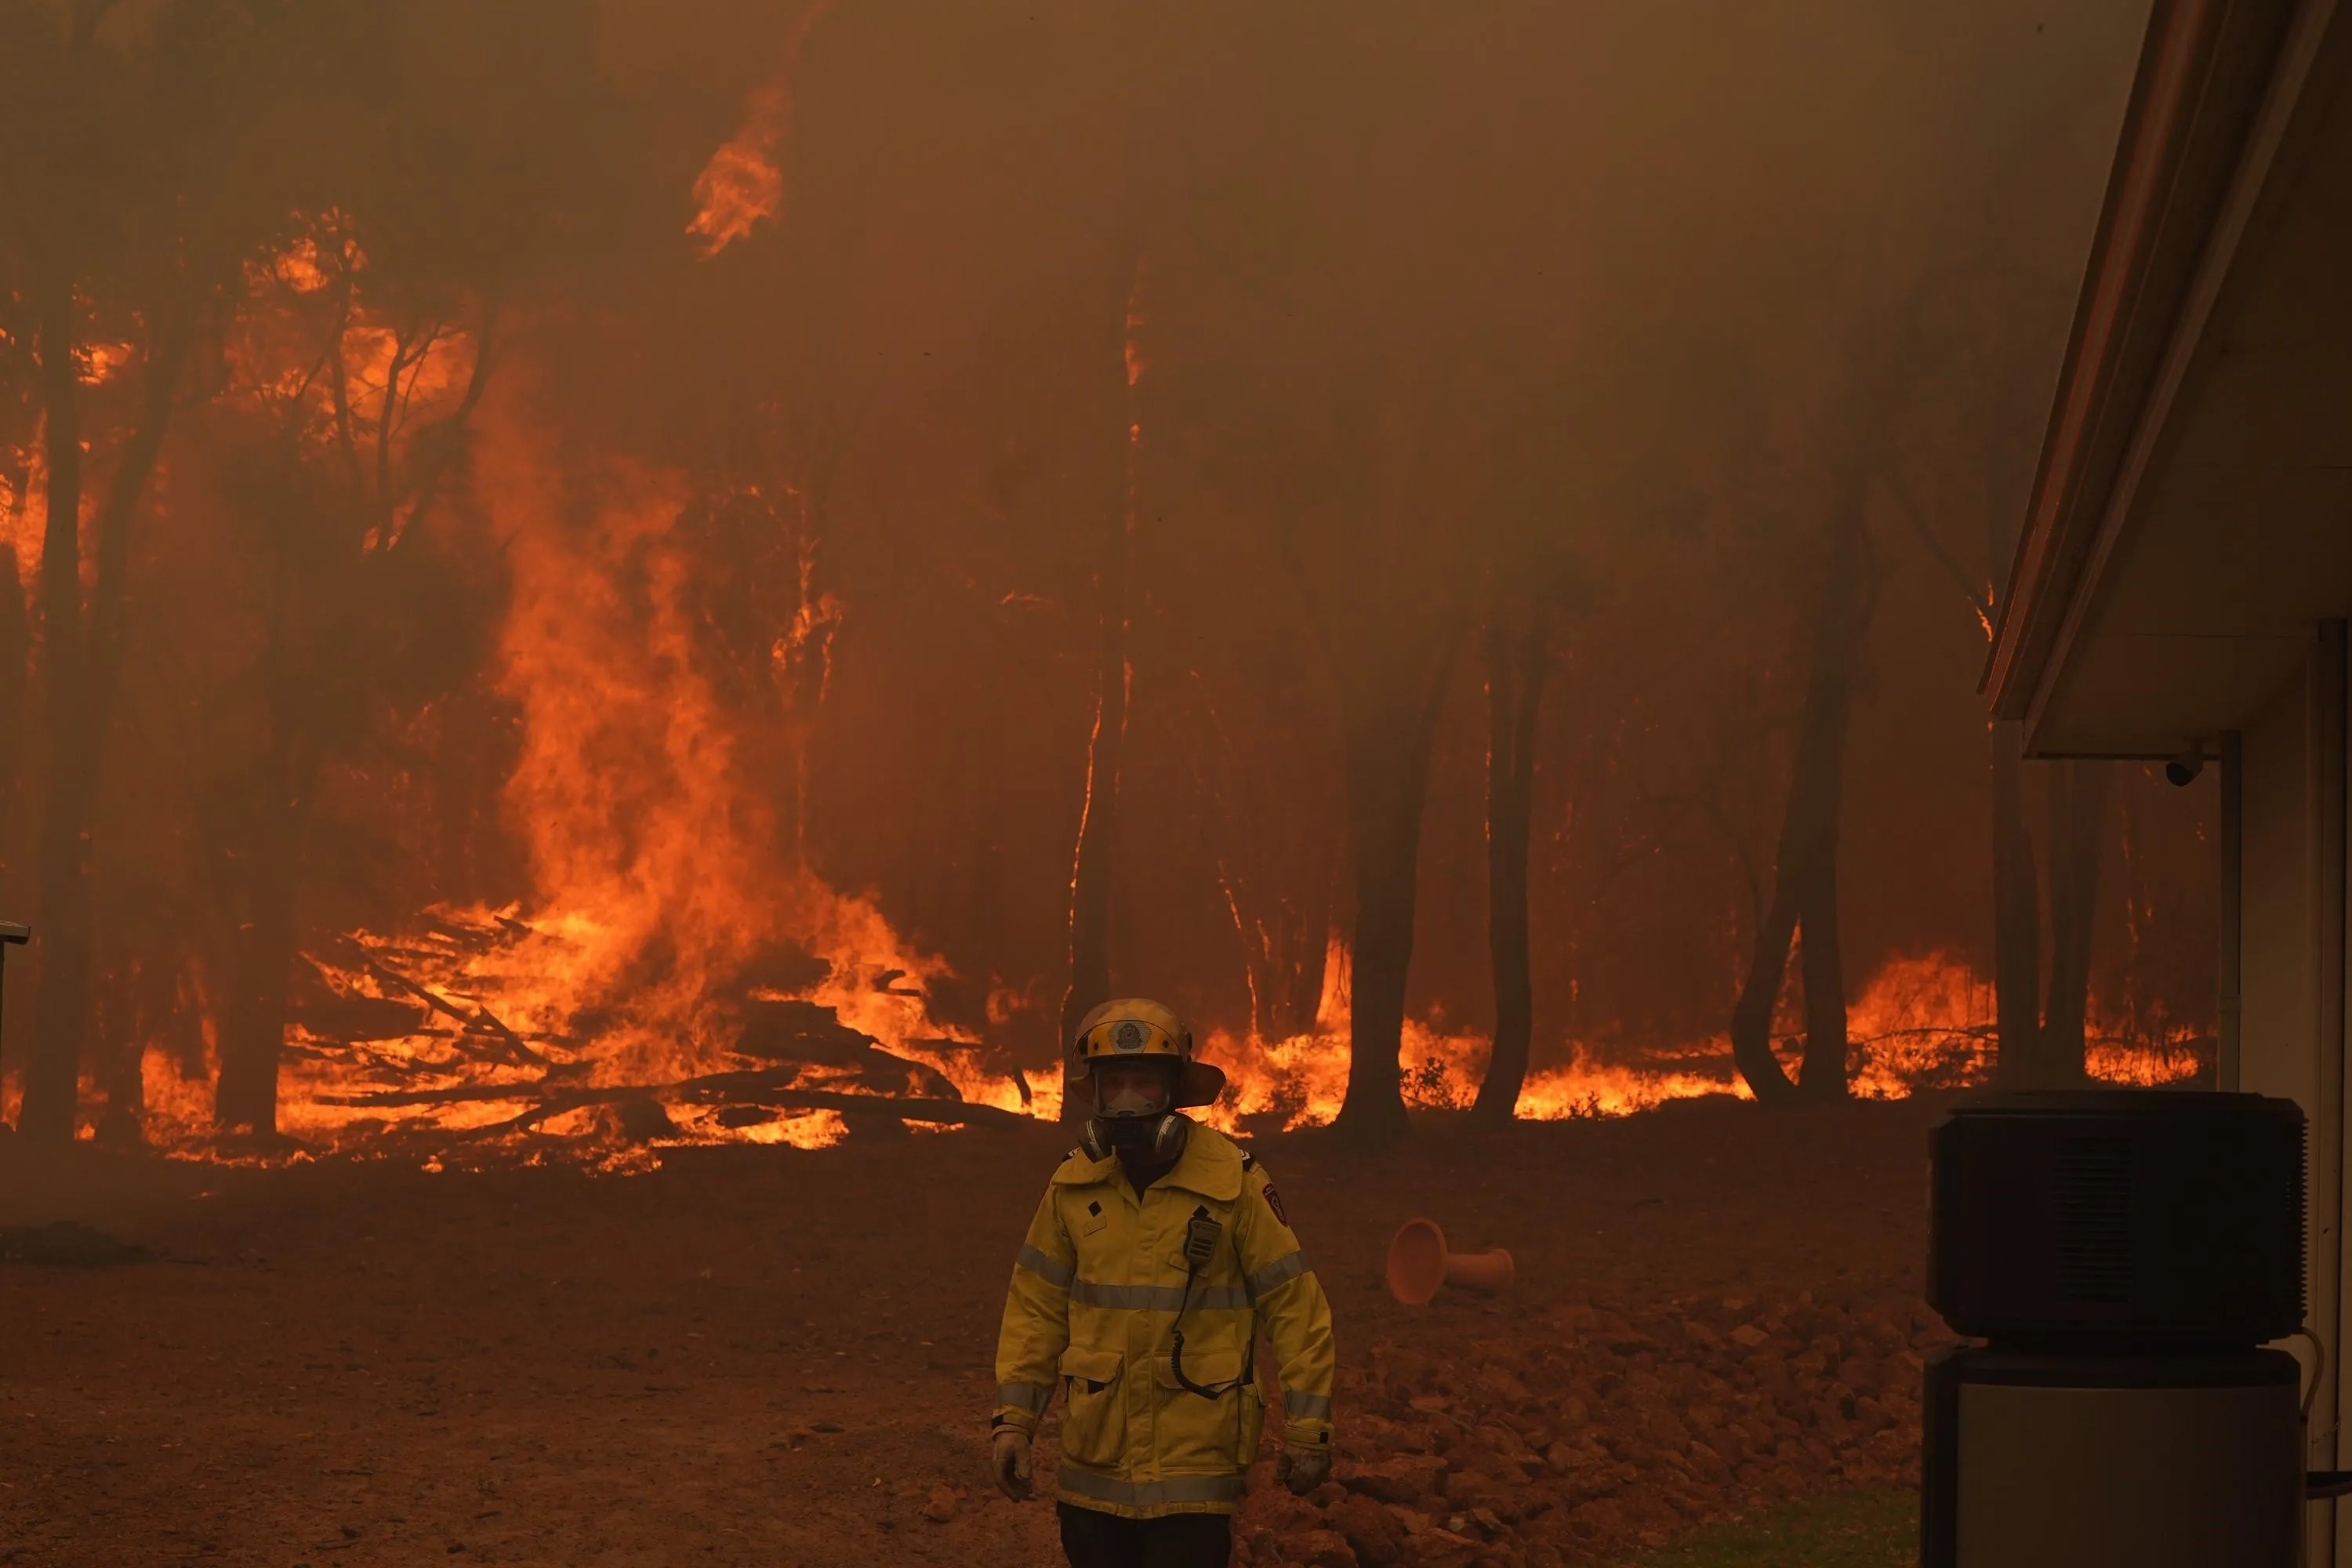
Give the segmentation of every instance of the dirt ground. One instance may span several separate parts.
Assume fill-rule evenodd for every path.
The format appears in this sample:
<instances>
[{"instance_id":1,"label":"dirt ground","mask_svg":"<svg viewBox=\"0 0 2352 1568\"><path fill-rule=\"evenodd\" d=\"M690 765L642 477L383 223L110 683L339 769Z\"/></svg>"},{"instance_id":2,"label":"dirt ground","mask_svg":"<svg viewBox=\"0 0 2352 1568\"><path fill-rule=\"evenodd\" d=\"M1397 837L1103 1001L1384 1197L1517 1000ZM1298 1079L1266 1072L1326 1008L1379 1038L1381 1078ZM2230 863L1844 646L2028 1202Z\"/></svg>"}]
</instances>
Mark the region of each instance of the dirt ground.
<instances>
[{"instance_id":1,"label":"dirt ground","mask_svg":"<svg viewBox=\"0 0 2352 1568\"><path fill-rule=\"evenodd\" d=\"M0 1561L42 1564L406 1565L426 1561L621 1564L1055 1563L1051 1503L1009 1504L982 1478L995 1322L1013 1250L1066 1138L1043 1129L862 1140L814 1153L784 1148L669 1149L658 1173L613 1177L538 1167L466 1175L352 1163L257 1170L0 1149L0 1224L76 1217L154 1248L163 1260L92 1268L0 1262ZM1421 1565L1607 1562L1767 1500L1906 1476L1916 1463L1916 1355L1941 1336L1916 1297L1922 1271L1927 1103L1786 1112L1700 1101L1621 1121L1528 1125L1483 1142L1439 1127L1378 1161L1349 1156L1315 1133L1258 1141L1334 1303L1340 1343L1339 1481L1302 1502L1260 1480L1244 1506L1237 1562ZM1498 1301L1449 1294L1422 1310L1392 1304L1378 1283L1387 1237L1413 1215L1437 1218L1457 1248L1503 1244L1517 1257L1520 1287Z\"/></svg>"}]
</instances>

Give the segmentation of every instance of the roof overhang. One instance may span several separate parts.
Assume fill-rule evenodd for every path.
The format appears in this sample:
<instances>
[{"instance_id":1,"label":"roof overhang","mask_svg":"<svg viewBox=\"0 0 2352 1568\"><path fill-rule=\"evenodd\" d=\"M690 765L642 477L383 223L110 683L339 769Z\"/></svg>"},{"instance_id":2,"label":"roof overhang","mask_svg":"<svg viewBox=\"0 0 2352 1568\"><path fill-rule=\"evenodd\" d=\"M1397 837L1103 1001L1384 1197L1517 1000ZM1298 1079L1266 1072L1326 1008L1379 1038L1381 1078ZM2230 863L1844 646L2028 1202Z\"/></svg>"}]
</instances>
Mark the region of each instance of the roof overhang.
<instances>
[{"instance_id":1,"label":"roof overhang","mask_svg":"<svg viewBox=\"0 0 2352 1568\"><path fill-rule=\"evenodd\" d=\"M2333 0L2158 0L2150 24L1984 684L1997 717L2023 721L2031 755L2168 756L2246 720L2297 670L2317 620L2352 613L2352 33Z\"/></svg>"}]
</instances>

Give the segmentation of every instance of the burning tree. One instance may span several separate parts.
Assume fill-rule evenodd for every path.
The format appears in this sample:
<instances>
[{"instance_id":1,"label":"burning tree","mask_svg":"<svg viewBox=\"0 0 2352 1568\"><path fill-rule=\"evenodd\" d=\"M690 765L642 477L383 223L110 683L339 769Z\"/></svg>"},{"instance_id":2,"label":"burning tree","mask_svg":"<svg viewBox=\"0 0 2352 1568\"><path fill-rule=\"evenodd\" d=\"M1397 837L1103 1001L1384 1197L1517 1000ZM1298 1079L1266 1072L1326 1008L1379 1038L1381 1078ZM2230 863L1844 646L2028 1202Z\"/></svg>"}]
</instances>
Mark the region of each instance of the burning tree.
<instances>
[{"instance_id":1,"label":"burning tree","mask_svg":"<svg viewBox=\"0 0 2352 1568\"><path fill-rule=\"evenodd\" d=\"M367 61L353 37L336 50L382 132L356 140L311 193L310 216L269 262L249 268L248 300L228 363L244 453L224 478L262 560L253 606L261 625L250 773L215 794L214 847L236 939L227 968L217 1117L223 1126L273 1131L289 979L299 947L299 908L325 772L375 743L383 719L446 697L466 682L486 639L460 523L446 514L467 495L476 423L499 367L501 320L545 321L580 273L572 248L627 211L598 128L616 113L589 76L579 39L516 20L453 13L419 21L414 50Z\"/></svg>"},{"instance_id":2,"label":"burning tree","mask_svg":"<svg viewBox=\"0 0 2352 1568\"><path fill-rule=\"evenodd\" d=\"M301 27L286 15L207 0L182 0L137 13L103 0L64 5L20 4L0 10L0 44L14 113L0 158L15 177L17 203L0 245L15 277L9 351L37 372L44 519L39 570L39 672L47 744L37 882L44 932L21 1127L53 1140L72 1136L99 940L94 923L98 815L128 647L133 536L180 406L193 352L233 296L243 261L275 231L293 188L288 134Z\"/></svg>"}]
</instances>

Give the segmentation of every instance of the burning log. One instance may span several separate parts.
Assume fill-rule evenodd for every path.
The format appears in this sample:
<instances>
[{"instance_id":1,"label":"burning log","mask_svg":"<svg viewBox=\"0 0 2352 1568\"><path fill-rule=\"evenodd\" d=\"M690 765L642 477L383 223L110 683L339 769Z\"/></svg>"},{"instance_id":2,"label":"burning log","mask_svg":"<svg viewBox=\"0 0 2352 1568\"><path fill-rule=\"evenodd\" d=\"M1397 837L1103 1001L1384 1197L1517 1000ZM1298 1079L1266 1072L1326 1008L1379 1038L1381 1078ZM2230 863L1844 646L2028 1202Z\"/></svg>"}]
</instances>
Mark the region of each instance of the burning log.
<instances>
[{"instance_id":1,"label":"burning log","mask_svg":"<svg viewBox=\"0 0 2352 1568\"><path fill-rule=\"evenodd\" d=\"M772 1072L733 1072L703 1076L674 1086L672 1092L690 1096L702 1103L722 1101L761 1104L787 1110L830 1110L843 1113L871 1112L906 1121L995 1126L1019 1126L1030 1120L1014 1112L968 1101L953 1096L888 1096L791 1088L789 1076Z\"/></svg>"},{"instance_id":2,"label":"burning log","mask_svg":"<svg viewBox=\"0 0 2352 1568\"><path fill-rule=\"evenodd\" d=\"M907 978L908 973L904 968L887 968L875 976L873 989L885 994L922 1000L924 994L919 985L903 985L898 983Z\"/></svg>"},{"instance_id":3,"label":"burning log","mask_svg":"<svg viewBox=\"0 0 2352 1568\"><path fill-rule=\"evenodd\" d=\"M412 1109L428 1106L521 1100L536 1100L531 1109L500 1128L516 1131L561 1112L583 1107L636 1101L685 1100L699 1104L756 1105L782 1110L824 1110L886 1117L897 1121L1006 1127L1021 1125L1029 1120L1014 1112L953 1099L874 1095L792 1087L799 1072L771 1069L717 1073L667 1083L564 1088L545 1081L382 1091L320 1098L323 1103L359 1109Z\"/></svg>"},{"instance_id":4,"label":"burning log","mask_svg":"<svg viewBox=\"0 0 2352 1568\"><path fill-rule=\"evenodd\" d=\"M547 1058L531 1048L486 1005L477 1003L477 1012L472 1016L424 985L415 983L370 956L362 960L366 970L378 978L421 999L432 1010L439 1012L464 1026L467 1034L488 1034L498 1038L505 1047L513 1065L551 1066Z\"/></svg>"},{"instance_id":5,"label":"burning log","mask_svg":"<svg viewBox=\"0 0 2352 1568\"><path fill-rule=\"evenodd\" d=\"M474 997L471 1011L457 999L410 977L383 961L385 951L352 941L357 965L341 973L369 975L393 994L370 994L331 979L331 965L308 952L296 995L289 1000L289 1018L314 1037L354 1048L373 1041L392 1041L430 1037L448 1040L454 1048L487 1064L537 1068L553 1074L563 1067L531 1046L488 1005ZM424 1021L437 1014L458 1026L455 1032L424 1027ZM375 1058L380 1068L394 1065L380 1053L365 1053ZM410 952L410 957L430 961L434 954ZM446 922L436 922L436 930L455 930Z\"/></svg>"},{"instance_id":6,"label":"burning log","mask_svg":"<svg viewBox=\"0 0 2352 1568\"><path fill-rule=\"evenodd\" d=\"M623 1135L633 1142L646 1142L679 1136L680 1130L659 1101L649 1096L634 1096L619 1101L619 1121Z\"/></svg>"},{"instance_id":7,"label":"burning log","mask_svg":"<svg viewBox=\"0 0 2352 1568\"><path fill-rule=\"evenodd\" d=\"M807 1000L748 997L738 1005L744 1023L733 1047L737 1054L758 1060L784 1064L847 1068L856 1072L859 1080L884 1093L900 1081L912 1082L923 1099L960 1100L962 1095L953 1083L931 1065L883 1049L876 1037L843 1024L834 1009ZM956 1041L914 1042L927 1047L955 1047Z\"/></svg>"},{"instance_id":8,"label":"burning log","mask_svg":"<svg viewBox=\"0 0 2352 1568\"><path fill-rule=\"evenodd\" d=\"M308 952L290 971L287 1005L289 1020L316 1037L352 1043L401 1039L416 1034L431 1016L431 1009L404 996L373 994L336 982L333 967Z\"/></svg>"},{"instance_id":9,"label":"burning log","mask_svg":"<svg viewBox=\"0 0 2352 1568\"><path fill-rule=\"evenodd\" d=\"M418 1033L428 1010L395 999L366 995L341 996L323 992L317 998L306 998L289 1010L291 1017L314 1036L353 1044L405 1038Z\"/></svg>"},{"instance_id":10,"label":"burning log","mask_svg":"<svg viewBox=\"0 0 2352 1568\"><path fill-rule=\"evenodd\" d=\"M536 1131L572 1137L586 1119L632 1142L709 1139L782 1121L782 1142L831 1141L846 1129L903 1132L908 1122L1000 1124L1019 1119L1013 1089L993 1093L976 1043L940 1037L908 978L917 972L887 962L807 994L813 973L833 974L833 964L779 941L684 1000L648 987L672 972L664 940L652 941L615 974L608 954L584 988L574 970L581 943L507 911L436 908L402 939L353 931L329 958L311 955L290 1017L299 1027L287 1048L306 1063L310 1105L343 1112L374 1110L418 1126L394 1131L369 1117L330 1116L383 1138L414 1131L470 1142ZM625 1037L641 1055L625 1082L596 1083L613 1044ZM440 1111L470 1105L489 1108L492 1122ZM874 1006L870 994L919 1004ZM887 1042L872 1029L892 1024ZM676 1042L665 1062L659 1041Z\"/></svg>"},{"instance_id":11,"label":"burning log","mask_svg":"<svg viewBox=\"0 0 2352 1568\"><path fill-rule=\"evenodd\" d=\"M846 1067L861 1065L880 1043L873 1037L842 1024L835 1010L808 1000L751 997L739 1005L743 1026L733 1047L739 1054L760 1060Z\"/></svg>"}]
</instances>

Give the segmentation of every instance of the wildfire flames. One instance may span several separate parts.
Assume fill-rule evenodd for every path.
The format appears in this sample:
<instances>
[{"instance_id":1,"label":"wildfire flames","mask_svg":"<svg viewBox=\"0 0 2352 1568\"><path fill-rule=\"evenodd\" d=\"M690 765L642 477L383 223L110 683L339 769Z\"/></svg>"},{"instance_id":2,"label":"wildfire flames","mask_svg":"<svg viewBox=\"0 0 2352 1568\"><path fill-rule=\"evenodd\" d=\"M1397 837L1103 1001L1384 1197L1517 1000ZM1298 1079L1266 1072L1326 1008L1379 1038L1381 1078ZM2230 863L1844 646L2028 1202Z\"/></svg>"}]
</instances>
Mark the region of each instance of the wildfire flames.
<instances>
[{"instance_id":1,"label":"wildfire flames","mask_svg":"<svg viewBox=\"0 0 2352 1568\"><path fill-rule=\"evenodd\" d=\"M407 937L352 933L342 957L306 956L318 983L355 1026L331 1039L304 1026L289 1042L284 1121L289 1131L320 1147L353 1152L404 1137L437 1150L451 1141L506 1139L538 1150L570 1147L613 1166L643 1163L623 1147L734 1141L825 1147L851 1131L841 1108L790 1109L795 1095L935 1097L1052 1121L1060 1111L1057 1071L989 1072L979 1044L940 1032L926 1013L924 984L946 973L939 959L910 951L872 905L808 882L796 891L807 935L828 947L821 978L794 993L751 993L750 1011L793 1009L802 1026L794 1047L825 1037L874 1059L796 1063L782 1074L758 1075L759 1047L743 1026L744 1007L663 983L632 995L612 989L644 938L630 910L568 908L525 919L517 910L431 910ZM1887 964L1852 1008L1856 1096L1879 1100L1984 1082L1990 1069L1990 989L1964 965L1934 955ZM1201 1117L1232 1133L1328 1125L1343 1102L1348 1069L1348 988L1340 952L1314 1031L1275 1042L1212 1032L1202 1049L1231 1077L1228 1093ZM1707 1094L1750 1098L1722 1039L1607 1062L1578 1048L1567 1063L1532 1071L1517 1105L1522 1120L1617 1117ZM1486 1071L1488 1040L1408 1021L1402 1054L1407 1104L1423 1110L1467 1108ZM2191 1044L2093 1045L2091 1074L2101 1081L2157 1086L2194 1077L2203 1062ZM182 1081L160 1053L147 1062L154 1131L194 1142L209 1122L208 1095ZM660 1116L632 1127L618 1106L660 1105ZM368 1037L367 1017L400 1032Z\"/></svg>"},{"instance_id":2,"label":"wildfire flames","mask_svg":"<svg viewBox=\"0 0 2352 1568\"><path fill-rule=\"evenodd\" d=\"M831 0L820 0L804 14L789 37L782 72L751 94L738 134L716 150L697 179L692 192L698 211L687 228L707 258L748 236L759 223L779 217L785 190L777 157L791 131L792 113L790 73L809 34L830 8Z\"/></svg>"},{"instance_id":3,"label":"wildfire flames","mask_svg":"<svg viewBox=\"0 0 2352 1568\"><path fill-rule=\"evenodd\" d=\"M932 1015L929 996L949 966L900 935L871 900L839 892L801 864L771 796L749 785L735 731L692 653L691 563L678 533L690 498L676 479L614 463L589 476L549 459L523 429L502 429L478 478L512 568L512 597L499 651L499 685L521 713L521 754L504 788L509 815L527 844L536 896L527 906L433 908L400 931L356 931L302 956L281 1092L281 1128L311 1147L331 1151L489 1149L532 1159L557 1150L625 1167L664 1144L730 1141L824 1146L853 1131L865 1103L923 1124L1060 1113L1058 1068L1039 1062L1024 1073ZM1992 991L1962 963L1934 954L1885 965L1851 1008L1855 1093L1876 1099L1983 1081L1989 1066ZM1315 1027L1278 1041L1211 1032L1202 1053L1227 1069L1232 1087L1205 1119L1236 1132L1328 1124L1345 1098L1349 1015L1349 955L1335 938ZM1534 1119L1623 1115L1692 1096L1745 1093L1721 1037L1673 1052L1577 1050L1528 1076L1517 1113ZM1486 1070L1486 1039L1413 1021L1402 1049L1407 1103L1428 1110L1468 1106ZM148 1134L161 1144L200 1147L213 1122L209 1083L187 1081L160 1047L144 1063ZM2171 1082L2198 1070L2195 1051L2099 1046L2091 1061L2098 1077L2126 1082Z\"/></svg>"},{"instance_id":4,"label":"wildfire flames","mask_svg":"<svg viewBox=\"0 0 2352 1568\"><path fill-rule=\"evenodd\" d=\"M521 755L504 789L509 816L527 843L537 896L528 906L429 909L402 931L357 931L303 956L281 1089L281 1128L311 1147L329 1151L498 1149L528 1159L561 1151L627 1169L664 1144L743 1142L823 1147L853 1131L865 1101L925 1127L1001 1115L1059 1116L1059 1068L1045 1062L1019 1071L933 1015L929 997L949 965L905 939L869 899L842 893L798 863L770 797L747 785L735 731L693 658L689 558L676 536L690 498L676 479L616 464L588 477L546 458L525 431L503 429L478 477L512 567L512 598L499 649L499 685L522 715ZM1932 953L1885 965L1851 1007L1855 1094L1882 1099L1984 1081L1990 1060L1992 990L1964 963ZM1278 1041L1209 1033L1202 1053L1227 1069L1232 1087L1204 1119L1239 1132L1329 1123L1345 1098L1349 1016L1349 955L1335 937L1315 1027ZM1586 1047L1529 1074L1517 1109L1527 1119L1622 1116L1682 1098L1745 1092L1720 1037L1673 1051L1603 1052ZM1484 1076L1486 1039L1410 1021L1402 1050L1407 1103L1423 1110L1466 1108ZM189 1082L159 1047L144 1062L149 1137L164 1145L201 1147L213 1123L209 1083ZM2122 1082L2175 1082L2199 1070L2195 1050L2099 1045L2091 1055L2095 1076Z\"/></svg>"},{"instance_id":5,"label":"wildfire flames","mask_svg":"<svg viewBox=\"0 0 2352 1568\"><path fill-rule=\"evenodd\" d=\"M1849 1009L1853 1095L1890 1100L1927 1089L1980 1086L1991 1075L1993 989L1963 963L1932 954L1888 963ZM1328 1124L1344 1101L1348 1068L1349 1003L1346 953L1335 944L1315 1029L1276 1043L1241 1039L1223 1031L1211 1036L1203 1053L1225 1068L1234 1086L1208 1119L1231 1131L1263 1123L1286 1129ZM1577 1046L1566 1064L1531 1070L1517 1103L1516 1115L1529 1120L1622 1116L1706 1094L1753 1098L1733 1068L1728 1037L1718 1037L1681 1049L1642 1051L1618 1061ZM1465 1109L1474 1101L1486 1071L1491 1042L1476 1034L1454 1034L1408 1020L1401 1050L1406 1103L1420 1110ZM2106 1082L2159 1086L2192 1079L2204 1064L2192 1044L2166 1042L2144 1047L2113 1041L2094 1044L2087 1061L2093 1078ZM1783 1041L1783 1060L1794 1064L1798 1042Z\"/></svg>"},{"instance_id":6,"label":"wildfire flames","mask_svg":"<svg viewBox=\"0 0 2352 1568\"><path fill-rule=\"evenodd\" d=\"M1017 1074L983 1068L981 1044L933 1021L925 990L947 967L901 939L869 900L843 895L788 859L772 802L746 784L733 731L693 657L688 560L675 538L688 499L669 479L616 466L585 486L536 452L528 436L507 431L479 477L512 565L512 599L499 649L499 685L521 712L523 742L505 801L526 842L538 896L530 908L435 908L398 934L360 931L303 958L281 1094L283 1131L326 1148L349 1148L397 1133L437 1139L737 1140L823 1146L845 1132L841 1096L1053 1115L1059 1082L1034 1090ZM145 1071L152 1136L195 1138L210 1121L210 1107L152 1053Z\"/></svg>"},{"instance_id":7,"label":"wildfire flames","mask_svg":"<svg viewBox=\"0 0 2352 1568\"><path fill-rule=\"evenodd\" d=\"M875 1116L931 1128L1005 1116L1059 1117L1059 1066L1018 1066L932 1011L948 963L897 931L872 899L840 891L810 869L772 791L753 786L740 727L697 664L696 564L679 527L695 500L683 479L615 460L560 462L512 406L502 406L471 477L511 575L495 684L520 716L520 755L503 788L508 816L527 849L533 896L512 905L435 906L395 931L354 930L300 956L280 1089L280 1128L310 1148L332 1151L499 1149L530 1159L561 1149L625 1166L664 1144L727 1142L828 1145ZM1933 953L1884 965L1851 1007L1854 1093L1880 1100L1986 1080L1992 1037L1992 989L1962 962ZM1237 1132L1329 1123L1346 1094L1350 1014L1348 953L1335 935L1314 1027L1280 1040L1212 1031L1202 1053L1228 1071L1230 1089L1204 1119ZM1528 1075L1517 1107L1525 1119L1621 1116L1692 1096L1746 1094L1721 1037L1664 1051L1582 1044ZM777 213L791 99L782 75L753 96L740 135L717 151L698 186L695 232L711 255ZM1407 1104L1432 1111L1469 1106L1485 1074L1490 1042L1431 1021L1410 1021L1400 1053ZM390 331L361 321L342 336L357 383L444 405L458 395L471 352L404 351ZM142 1075L147 1136L166 1147L207 1148L216 1060L196 1079L161 1045L147 1049ZM811 584L804 542L802 606L774 658L814 678L781 680L786 704L824 701L824 642L843 611ZM2151 1047L2095 1044L2089 1063L2097 1079L2146 1085L2187 1079L2202 1066L2192 1044L2162 1041ZM306 237L266 271L291 300L320 295L331 270ZM3 495L21 572L35 570L39 544L23 496ZM1130 298L1126 369L1130 385L1144 373ZM92 347L86 379L109 375L121 355ZM818 4L793 35L793 53L825 7ZM806 713L779 719L804 742ZM366 263L349 247L336 265L347 272Z\"/></svg>"}]
</instances>

